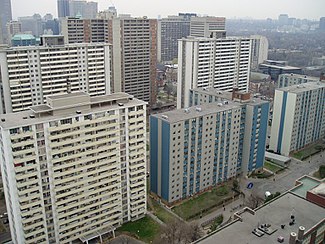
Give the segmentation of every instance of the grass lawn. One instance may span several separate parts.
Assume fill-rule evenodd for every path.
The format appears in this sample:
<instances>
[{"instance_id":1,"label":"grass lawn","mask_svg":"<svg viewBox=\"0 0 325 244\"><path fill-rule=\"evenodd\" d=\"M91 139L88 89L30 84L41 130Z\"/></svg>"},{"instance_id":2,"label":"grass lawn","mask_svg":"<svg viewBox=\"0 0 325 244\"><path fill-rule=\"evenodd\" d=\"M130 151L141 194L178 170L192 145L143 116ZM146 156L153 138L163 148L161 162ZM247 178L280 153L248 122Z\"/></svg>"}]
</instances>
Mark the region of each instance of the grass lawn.
<instances>
[{"instance_id":1,"label":"grass lawn","mask_svg":"<svg viewBox=\"0 0 325 244\"><path fill-rule=\"evenodd\" d=\"M232 193L231 187L232 181L226 185L215 188L209 192L206 192L202 194L185 201L181 204L173 208L173 211L185 220L189 220L192 216L197 215L198 218L201 213L206 214L212 211L215 205L221 205L223 201L233 196L233 191Z\"/></svg>"},{"instance_id":2,"label":"grass lawn","mask_svg":"<svg viewBox=\"0 0 325 244\"><path fill-rule=\"evenodd\" d=\"M316 179L321 179L320 174L320 173L321 172L317 171L313 173L313 177L318 178Z\"/></svg>"},{"instance_id":3,"label":"grass lawn","mask_svg":"<svg viewBox=\"0 0 325 244\"><path fill-rule=\"evenodd\" d=\"M174 216L163 208L163 207L160 206L158 202L153 199L152 198L151 200L149 196L148 201L150 200L151 202L151 207L154 209L151 209L156 216L162 221L167 224L177 219L176 218L175 216Z\"/></svg>"},{"instance_id":4,"label":"grass lawn","mask_svg":"<svg viewBox=\"0 0 325 244\"><path fill-rule=\"evenodd\" d=\"M277 173L277 172L282 170L283 168L271 162L267 161L265 161L264 166L264 168L269 170L273 172L273 173Z\"/></svg>"},{"instance_id":5,"label":"grass lawn","mask_svg":"<svg viewBox=\"0 0 325 244\"><path fill-rule=\"evenodd\" d=\"M6 231L6 230L2 223L0 223L0 233L5 233Z\"/></svg>"},{"instance_id":6,"label":"grass lawn","mask_svg":"<svg viewBox=\"0 0 325 244\"><path fill-rule=\"evenodd\" d=\"M316 144L309 146L293 154L292 156L300 160L304 160L308 158L308 157L313 155L321 151L322 148L325 149L325 147L324 143L316 143Z\"/></svg>"},{"instance_id":7,"label":"grass lawn","mask_svg":"<svg viewBox=\"0 0 325 244\"><path fill-rule=\"evenodd\" d=\"M264 170L263 171L262 173L252 173L249 177L261 179L268 178L272 176L273 174Z\"/></svg>"},{"instance_id":8,"label":"grass lawn","mask_svg":"<svg viewBox=\"0 0 325 244\"><path fill-rule=\"evenodd\" d=\"M160 225L150 218L150 217L147 216L139 220L133 222L129 222L123 225L119 228L116 230L119 232L124 232L131 233L132 236L138 236L141 241L148 243L154 240L160 229Z\"/></svg>"}]
</instances>

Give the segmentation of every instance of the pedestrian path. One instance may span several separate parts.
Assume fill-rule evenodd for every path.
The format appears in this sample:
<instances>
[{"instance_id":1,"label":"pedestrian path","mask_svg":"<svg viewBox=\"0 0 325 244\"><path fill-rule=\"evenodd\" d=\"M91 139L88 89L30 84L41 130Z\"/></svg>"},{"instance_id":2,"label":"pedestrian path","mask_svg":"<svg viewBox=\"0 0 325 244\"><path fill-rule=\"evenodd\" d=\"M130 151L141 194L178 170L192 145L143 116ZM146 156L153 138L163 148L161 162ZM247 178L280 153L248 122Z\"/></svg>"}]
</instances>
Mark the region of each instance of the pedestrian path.
<instances>
[{"instance_id":1,"label":"pedestrian path","mask_svg":"<svg viewBox=\"0 0 325 244\"><path fill-rule=\"evenodd\" d=\"M197 224L201 225L206 222L207 222L212 219L213 219L222 214L223 216L223 220L224 222L228 220L229 220L230 217L233 218L233 214L238 211L243 207L243 199L244 198L240 197L239 198L226 205L225 206L218 209L211 213L206 215L199 219L191 221L192 222L199 223Z\"/></svg>"}]
</instances>

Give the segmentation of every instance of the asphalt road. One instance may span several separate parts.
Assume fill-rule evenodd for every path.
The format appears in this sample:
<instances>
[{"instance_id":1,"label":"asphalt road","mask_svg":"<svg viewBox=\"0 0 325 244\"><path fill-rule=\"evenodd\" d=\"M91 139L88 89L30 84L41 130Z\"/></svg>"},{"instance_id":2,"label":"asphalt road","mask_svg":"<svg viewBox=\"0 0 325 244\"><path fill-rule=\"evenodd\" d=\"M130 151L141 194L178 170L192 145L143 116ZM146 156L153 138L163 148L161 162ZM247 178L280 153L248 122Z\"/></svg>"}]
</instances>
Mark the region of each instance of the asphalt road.
<instances>
[{"instance_id":1,"label":"asphalt road","mask_svg":"<svg viewBox=\"0 0 325 244\"><path fill-rule=\"evenodd\" d=\"M272 178L266 179L254 179L243 177L239 179L240 183L241 190L245 193L246 196L250 196L250 194L256 195L264 200L264 195L266 191L273 193L278 192L282 193L289 190L295 186L295 181L299 178L304 175L311 175L318 170L320 165L325 164L325 151L323 151L322 154L318 154L313 156L310 160L303 161L297 160L293 158L292 159L289 165L289 168ZM225 221L232 217L234 212L238 211L240 209L240 205L244 204L244 200L241 196L240 198L236 200L225 206L226 209L220 208L198 220L192 221L201 224L212 219L221 214L224 216L224 221ZM251 182L253 183L253 189L247 189L247 185Z\"/></svg>"},{"instance_id":2,"label":"asphalt road","mask_svg":"<svg viewBox=\"0 0 325 244\"><path fill-rule=\"evenodd\" d=\"M323 152L313 156L309 159L302 161L292 158L288 168L283 172L272 177L268 179L250 179L244 178L240 179L240 184L243 188L241 189L246 193L256 195L263 198L266 191L273 193L277 192L277 191L282 193L290 189L295 186L295 181L299 178L304 175L310 175L319 169L319 165L325 165L325 150ZM254 186L250 191L246 187L249 182L253 182Z\"/></svg>"}]
</instances>

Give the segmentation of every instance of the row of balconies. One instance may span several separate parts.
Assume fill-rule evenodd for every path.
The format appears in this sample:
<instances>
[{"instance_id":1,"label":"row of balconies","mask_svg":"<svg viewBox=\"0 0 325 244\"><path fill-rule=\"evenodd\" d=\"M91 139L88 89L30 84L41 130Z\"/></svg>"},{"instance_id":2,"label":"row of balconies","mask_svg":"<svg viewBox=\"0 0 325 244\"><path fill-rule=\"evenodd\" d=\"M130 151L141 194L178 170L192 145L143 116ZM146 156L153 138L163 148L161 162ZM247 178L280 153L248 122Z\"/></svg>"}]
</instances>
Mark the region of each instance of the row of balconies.
<instances>
[{"instance_id":1,"label":"row of balconies","mask_svg":"<svg viewBox=\"0 0 325 244\"><path fill-rule=\"evenodd\" d=\"M82 236L101 230L106 227L102 224L109 222L113 226L120 225L121 220L122 216L121 212L119 212L115 214L108 217L110 218L102 218L101 220L95 219L88 220L85 224L82 225L82 227L75 227L71 230L72 229L68 229L62 234L60 234L60 243L64 244L69 243L77 239L76 235L79 236L83 235ZM93 227L98 226L98 229ZM88 231L84 230L88 229Z\"/></svg>"},{"instance_id":2,"label":"row of balconies","mask_svg":"<svg viewBox=\"0 0 325 244\"><path fill-rule=\"evenodd\" d=\"M100 147L100 151L98 148L95 153L92 152L88 152L88 151L76 154L69 155L62 157L56 158L55 161L53 168L54 171L59 170L73 166L77 166L85 164L88 165L90 160L89 159L90 156L92 160L98 160L98 165L102 165L101 161L105 161L107 165L108 164L114 163L119 164L119 160L117 160L118 156L116 151L111 151L107 152L102 150ZM87 155L87 154L91 154L92 155ZM94 154L99 153L96 155ZM58 160L61 159L63 160Z\"/></svg>"},{"instance_id":3,"label":"row of balconies","mask_svg":"<svg viewBox=\"0 0 325 244\"><path fill-rule=\"evenodd\" d=\"M120 169L118 168L114 165L99 169L93 171L83 172L80 171L75 174L75 176L68 176L64 178L61 178L55 177L55 181L56 183L59 182L56 185L64 185L67 183L65 182L70 182L74 181L75 182L79 182L78 180L84 179L85 181L88 178L92 180L95 180L101 176L103 177L104 172L105 173L105 177L109 177L108 176L112 177L116 175L116 177L119 177ZM76 173L73 170L69 172ZM60 182L62 183L60 184L59 181Z\"/></svg>"},{"instance_id":4,"label":"row of balconies","mask_svg":"<svg viewBox=\"0 0 325 244\"><path fill-rule=\"evenodd\" d=\"M80 196L76 194L82 193L86 191L90 191L91 189L99 187L104 187L101 185L110 184L110 186L105 188L105 190L112 188L119 187L120 183L119 181L119 177L112 177L108 179L105 179L104 183L103 181L99 181L99 182L87 185L85 184L78 185L74 184L74 186L70 187L67 185L68 187L63 188L61 187L55 191L57 192L65 190L69 190L67 193L56 195L55 198L58 202L61 198L65 199L61 202L65 203L66 198L70 195L75 195L69 197L67 202L80 198L82 196ZM86 181L84 181L84 183L89 183Z\"/></svg>"}]
</instances>

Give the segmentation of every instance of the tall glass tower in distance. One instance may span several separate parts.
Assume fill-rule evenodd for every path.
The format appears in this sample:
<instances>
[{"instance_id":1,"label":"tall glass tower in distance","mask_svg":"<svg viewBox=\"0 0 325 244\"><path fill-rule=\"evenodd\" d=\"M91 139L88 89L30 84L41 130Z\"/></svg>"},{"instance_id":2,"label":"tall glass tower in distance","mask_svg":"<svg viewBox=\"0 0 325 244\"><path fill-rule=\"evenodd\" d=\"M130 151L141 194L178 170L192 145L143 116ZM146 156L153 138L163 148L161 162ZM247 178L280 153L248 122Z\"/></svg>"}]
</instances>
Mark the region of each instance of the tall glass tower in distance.
<instances>
[{"instance_id":1,"label":"tall glass tower in distance","mask_svg":"<svg viewBox=\"0 0 325 244\"><path fill-rule=\"evenodd\" d=\"M6 25L8 21L12 20L12 19L11 0L0 0L0 43L6 43L8 38Z\"/></svg>"}]
</instances>

